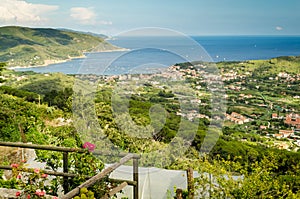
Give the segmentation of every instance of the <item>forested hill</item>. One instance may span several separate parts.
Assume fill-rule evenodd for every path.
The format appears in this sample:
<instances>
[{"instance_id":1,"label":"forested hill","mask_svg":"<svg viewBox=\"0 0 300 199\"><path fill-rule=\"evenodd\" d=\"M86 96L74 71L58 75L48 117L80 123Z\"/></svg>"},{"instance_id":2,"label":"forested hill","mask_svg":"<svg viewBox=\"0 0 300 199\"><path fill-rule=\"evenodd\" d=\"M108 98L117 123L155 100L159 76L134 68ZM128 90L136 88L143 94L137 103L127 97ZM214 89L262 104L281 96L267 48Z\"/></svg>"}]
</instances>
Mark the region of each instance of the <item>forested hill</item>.
<instances>
[{"instance_id":1,"label":"forested hill","mask_svg":"<svg viewBox=\"0 0 300 199\"><path fill-rule=\"evenodd\" d=\"M89 34L81 33L73 31L44 28L32 28L12 26L7 26L5 27L0 27L0 62L6 62L10 66L30 66L54 63L58 61L66 60L75 57L82 56L84 52L97 51L114 50L118 48L105 41L103 38Z\"/></svg>"}]
</instances>

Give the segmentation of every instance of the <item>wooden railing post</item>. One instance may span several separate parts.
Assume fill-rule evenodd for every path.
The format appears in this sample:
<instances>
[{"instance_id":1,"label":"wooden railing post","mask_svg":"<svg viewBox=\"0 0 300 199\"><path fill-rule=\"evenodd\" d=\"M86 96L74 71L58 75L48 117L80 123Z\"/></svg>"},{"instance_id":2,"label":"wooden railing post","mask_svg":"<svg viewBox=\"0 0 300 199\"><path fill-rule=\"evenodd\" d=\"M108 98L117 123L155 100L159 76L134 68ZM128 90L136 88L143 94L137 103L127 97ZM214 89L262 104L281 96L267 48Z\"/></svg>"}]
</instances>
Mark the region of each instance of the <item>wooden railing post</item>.
<instances>
[{"instance_id":1,"label":"wooden railing post","mask_svg":"<svg viewBox=\"0 0 300 199\"><path fill-rule=\"evenodd\" d=\"M190 199L194 199L194 181L193 174L193 170L192 168L188 168L187 171L187 176L188 192L188 198Z\"/></svg>"},{"instance_id":2,"label":"wooden railing post","mask_svg":"<svg viewBox=\"0 0 300 199\"><path fill-rule=\"evenodd\" d=\"M101 172L94 176L89 179L66 194L62 196L61 195L61 199L70 199L80 193L80 189L85 187L87 188L91 186L96 182L97 182L105 177L119 167L134 157L132 154L128 154L127 156L123 157L120 161L105 169L101 171Z\"/></svg>"},{"instance_id":3,"label":"wooden railing post","mask_svg":"<svg viewBox=\"0 0 300 199\"><path fill-rule=\"evenodd\" d=\"M68 173L68 152L63 152L63 171L64 173ZM68 193L69 191L69 187L68 178L69 177L65 176L63 178L63 185L64 193Z\"/></svg>"},{"instance_id":4,"label":"wooden railing post","mask_svg":"<svg viewBox=\"0 0 300 199\"><path fill-rule=\"evenodd\" d=\"M134 157L133 160L133 181L137 182L136 183L136 184L133 189L133 197L134 199L138 199L139 197L139 180L138 171L139 173L138 168L138 158Z\"/></svg>"},{"instance_id":5,"label":"wooden railing post","mask_svg":"<svg viewBox=\"0 0 300 199\"><path fill-rule=\"evenodd\" d=\"M176 199L183 199L182 193L183 193L182 189L178 189L180 188L176 189Z\"/></svg>"}]
</instances>

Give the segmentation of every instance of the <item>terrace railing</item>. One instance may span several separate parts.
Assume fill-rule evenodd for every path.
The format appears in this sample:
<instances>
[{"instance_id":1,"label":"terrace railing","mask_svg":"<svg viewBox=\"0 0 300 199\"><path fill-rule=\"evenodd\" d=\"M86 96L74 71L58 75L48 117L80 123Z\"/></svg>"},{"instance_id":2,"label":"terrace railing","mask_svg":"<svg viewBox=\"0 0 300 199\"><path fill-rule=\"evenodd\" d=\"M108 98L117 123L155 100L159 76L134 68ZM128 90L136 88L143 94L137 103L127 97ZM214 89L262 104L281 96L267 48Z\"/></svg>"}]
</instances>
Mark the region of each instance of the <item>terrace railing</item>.
<instances>
[{"instance_id":1,"label":"terrace railing","mask_svg":"<svg viewBox=\"0 0 300 199\"><path fill-rule=\"evenodd\" d=\"M139 190L138 186L139 182L138 171L138 161L140 157L139 155L128 153L130 154L118 154L119 157L123 157L120 161L105 169L101 172L94 176L87 176L88 180L74 189L69 191L69 178L79 176L76 174L68 173L68 159L69 153L85 153L86 151L85 149L50 146L23 143L7 142L0 142L0 146L24 148L62 152L63 154L63 172L58 172L46 170L43 172L46 174L56 176L63 176L63 186L65 195L61 198L68 199L73 197L79 193L81 188L88 187L92 185L103 178L108 175L120 166L132 159L133 161L133 180L113 179L108 179L112 182L122 183L120 185L109 192L107 196L104 196L104 198L108 198L124 188L125 186L129 185L133 186L133 198L138 199L139 196L138 191ZM12 170L12 166L0 165L0 169L8 170ZM111 154L106 154L99 151L94 151L93 154L96 155L109 155Z\"/></svg>"}]
</instances>

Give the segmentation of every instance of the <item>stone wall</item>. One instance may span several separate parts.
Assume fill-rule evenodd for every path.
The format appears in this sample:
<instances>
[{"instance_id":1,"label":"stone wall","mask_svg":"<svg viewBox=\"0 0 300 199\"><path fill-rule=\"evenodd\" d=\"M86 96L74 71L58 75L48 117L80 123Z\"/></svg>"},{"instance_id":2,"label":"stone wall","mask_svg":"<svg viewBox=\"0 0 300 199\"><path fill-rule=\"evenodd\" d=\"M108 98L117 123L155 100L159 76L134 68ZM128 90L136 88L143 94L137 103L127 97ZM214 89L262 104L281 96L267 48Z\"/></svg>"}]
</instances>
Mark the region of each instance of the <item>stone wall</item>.
<instances>
[{"instance_id":1,"label":"stone wall","mask_svg":"<svg viewBox=\"0 0 300 199\"><path fill-rule=\"evenodd\" d=\"M8 199L17 198L16 195L15 195L18 190L14 189L10 189L0 188L0 199Z\"/></svg>"},{"instance_id":2,"label":"stone wall","mask_svg":"<svg viewBox=\"0 0 300 199\"><path fill-rule=\"evenodd\" d=\"M12 199L17 198L16 196L16 192L19 190L13 189L0 188L0 199ZM53 196L47 195L46 194L46 199L53 199Z\"/></svg>"}]
</instances>

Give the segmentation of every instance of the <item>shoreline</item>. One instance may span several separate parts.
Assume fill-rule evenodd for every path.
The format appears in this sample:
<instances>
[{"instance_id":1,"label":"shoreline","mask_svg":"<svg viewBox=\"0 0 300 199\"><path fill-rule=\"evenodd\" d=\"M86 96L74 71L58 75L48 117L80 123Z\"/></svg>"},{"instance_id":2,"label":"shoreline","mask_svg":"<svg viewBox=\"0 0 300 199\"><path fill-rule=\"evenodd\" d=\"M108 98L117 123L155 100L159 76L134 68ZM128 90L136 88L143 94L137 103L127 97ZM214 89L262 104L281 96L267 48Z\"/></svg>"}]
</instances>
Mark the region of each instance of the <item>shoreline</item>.
<instances>
[{"instance_id":1,"label":"shoreline","mask_svg":"<svg viewBox=\"0 0 300 199\"><path fill-rule=\"evenodd\" d=\"M63 60L44 60L44 64L39 65L27 66L15 66L9 67L6 69L13 70L17 69L32 68L45 67L54 64L58 64L68 62L73 60L74 59L81 59L86 58L86 54L91 53L114 52L121 52L130 51L130 49L122 48L118 49L110 50L97 51L93 52L84 52L83 55L74 57L71 57L67 59Z\"/></svg>"},{"instance_id":2,"label":"shoreline","mask_svg":"<svg viewBox=\"0 0 300 199\"><path fill-rule=\"evenodd\" d=\"M118 49L110 50L96 51L92 52L94 51L90 52L86 52L83 54L91 53L95 53L110 52L120 52L131 51L131 49L124 48L120 48Z\"/></svg>"}]
</instances>

